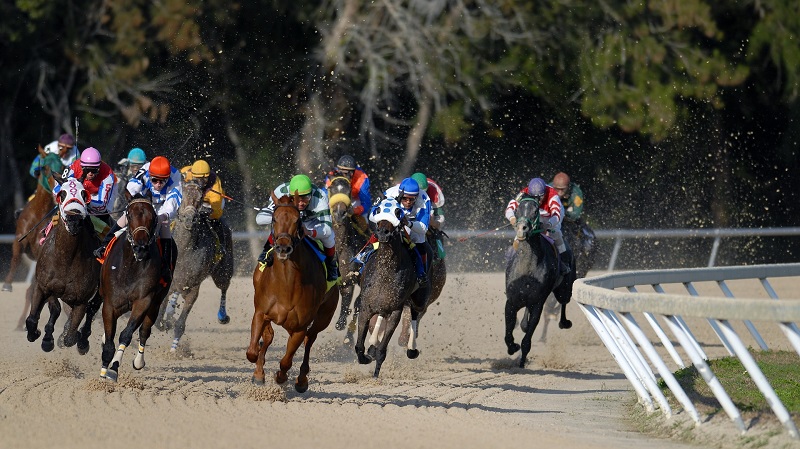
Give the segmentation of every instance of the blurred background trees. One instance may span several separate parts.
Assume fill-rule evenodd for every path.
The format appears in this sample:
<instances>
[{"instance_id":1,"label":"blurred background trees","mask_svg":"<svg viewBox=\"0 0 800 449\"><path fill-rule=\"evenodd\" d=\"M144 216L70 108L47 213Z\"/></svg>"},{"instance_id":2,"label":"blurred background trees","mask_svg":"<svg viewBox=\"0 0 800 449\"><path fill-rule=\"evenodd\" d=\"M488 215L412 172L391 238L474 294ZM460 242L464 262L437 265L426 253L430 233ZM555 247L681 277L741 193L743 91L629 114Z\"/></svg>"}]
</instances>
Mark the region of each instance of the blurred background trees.
<instances>
[{"instance_id":1,"label":"blurred background trees","mask_svg":"<svg viewBox=\"0 0 800 449\"><path fill-rule=\"evenodd\" d=\"M152 157L161 153L180 166L205 157L222 175L230 195L247 206L265 205L270 189L296 172L305 172L318 180L341 154L352 154L372 177L374 195L413 171L423 170L445 187L448 218L461 227L484 229L501 225L505 203L530 178L566 170L587 194L587 215L594 228L797 226L798 88L800 81L800 4L786 0L729 2L694 0L653 2L552 0L536 2L501 0L323 0L310 2L189 0L108 2L97 0L13 0L0 4L0 55L0 173L3 210L0 233L13 233L13 213L33 190L35 181L25 174L37 147L65 132L77 133L80 147L95 146L112 165L136 145ZM235 230L253 230L252 208L231 202L227 210ZM774 248L776 258L790 258L794 247Z\"/></svg>"}]
</instances>

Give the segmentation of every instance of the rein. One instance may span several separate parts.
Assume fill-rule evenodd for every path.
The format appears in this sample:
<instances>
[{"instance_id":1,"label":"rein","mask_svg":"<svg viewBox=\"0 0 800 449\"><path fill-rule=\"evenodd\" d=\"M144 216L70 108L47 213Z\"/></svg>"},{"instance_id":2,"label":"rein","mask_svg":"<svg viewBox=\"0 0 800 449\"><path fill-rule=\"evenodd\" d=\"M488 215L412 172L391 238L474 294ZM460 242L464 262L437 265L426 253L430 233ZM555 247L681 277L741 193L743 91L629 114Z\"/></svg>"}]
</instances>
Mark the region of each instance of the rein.
<instances>
[{"instance_id":1,"label":"rein","mask_svg":"<svg viewBox=\"0 0 800 449\"><path fill-rule=\"evenodd\" d=\"M155 220L156 222L152 230L144 226L137 226L132 232L129 226L126 238L131 245L134 246L133 236L136 232L143 231L148 235L148 240L146 245L149 246L155 241L156 235L155 229L157 225L157 214ZM128 216L128 210L131 205L138 203L148 203L152 208L152 202L146 199L142 198L136 198L131 201L127 206L125 212ZM155 209L154 214L155 216Z\"/></svg>"}]
</instances>

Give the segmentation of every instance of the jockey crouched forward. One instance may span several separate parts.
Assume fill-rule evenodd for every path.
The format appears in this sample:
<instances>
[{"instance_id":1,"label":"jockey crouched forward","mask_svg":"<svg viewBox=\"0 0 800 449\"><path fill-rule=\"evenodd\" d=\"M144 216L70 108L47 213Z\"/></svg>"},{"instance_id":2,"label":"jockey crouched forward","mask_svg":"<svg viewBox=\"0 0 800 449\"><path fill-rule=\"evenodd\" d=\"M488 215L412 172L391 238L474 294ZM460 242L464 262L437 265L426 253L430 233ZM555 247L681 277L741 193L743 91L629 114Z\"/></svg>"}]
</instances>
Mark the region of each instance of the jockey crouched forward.
<instances>
[{"instance_id":1,"label":"jockey crouched forward","mask_svg":"<svg viewBox=\"0 0 800 449\"><path fill-rule=\"evenodd\" d=\"M333 281L339 278L338 263L335 256L335 241L333 229L331 225L331 216L327 194L321 189L313 184L307 175L296 175L287 183L283 183L274 190L274 198L289 196L294 202L294 194L298 194L296 206L300 212L301 219L307 236L323 244L328 281ZM268 206L260 211L256 217L256 224L263 226L270 225L276 205L272 197ZM272 251L273 235L270 234L258 259L259 262L271 266L274 261L274 252Z\"/></svg>"},{"instance_id":2,"label":"jockey crouched forward","mask_svg":"<svg viewBox=\"0 0 800 449\"><path fill-rule=\"evenodd\" d=\"M199 212L208 217L208 221L212 231L215 235L218 243L217 247L220 255L225 251L226 245L226 236L225 229L230 227L224 222L223 213L225 205L225 194L222 185L221 179L216 172L212 171L207 161L199 159L190 166L186 166L181 169L182 178L185 183L193 182L198 184L203 193L203 203Z\"/></svg>"},{"instance_id":3,"label":"jockey crouched forward","mask_svg":"<svg viewBox=\"0 0 800 449\"><path fill-rule=\"evenodd\" d=\"M368 176L364 170L356 164L355 159L349 155L343 155L339 159L335 168L328 173L325 179L325 184L326 188L330 188L331 181L334 177L341 176L347 178L351 184L351 190L350 195L353 221L358 227L361 232L365 233L368 231L367 216L370 212L371 200L370 191L370 181Z\"/></svg>"},{"instance_id":4,"label":"jockey crouched forward","mask_svg":"<svg viewBox=\"0 0 800 449\"><path fill-rule=\"evenodd\" d=\"M516 220L515 213L520 200L525 196L530 197L537 201L539 206L540 218L540 224L543 230L547 231L548 235L552 238L559 253L560 267L560 274L565 275L570 272L571 268L565 261L564 253L568 252L564 242L561 230L561 225L563 217L564 209L557 191L552 187L547 185L543 179L539 178L532 178L524 189L522 189L518 195L508 203L504 216L508 219L512 226L516 226Z\"/></svg>"},{"instance_id":5,"label":"jockey crouched forward","mask_svg":"<svg viewBox=\"0 0 800 449\"><path fill-rule=\"evenodd\" d=\"M73 177L82 183L89 197L86 207L96 232L101 235L108 230L112 223L110 215L117 193L115 188L117 180L110 166L101 160L101 155L97 149L90 147L81 152L80 159L74 161L71 165L64 169L63 178ZM60 183L53 190L53 194L57 196L61 189ZM55 214L54 219L59 216Z\"/></svg>"},{"instance_id":6,"label":"jockey crouched forward","mask_svg":"<svg viewBox=\"0 0 800 449\"><path fill-rule=\"evenodd\" d=\"M177 258L177 250L174 245L170 229L170 222L177 214L182 198L182 184L180 172L176 168L171 166L167 158L162 156L156 156L151 162L144 164L137 174L128 181L126 188L131 195L151 193L154 207L158 216L158 223L157 230L162 248L162 276L165 282L170 283L172 276L172 268ZM127 225L127 215L123 214L114 224L99 248L95 251L94 255L99 258L103 257L107 246L115 233Z\"/></svg>"},{"instance_id":7,"label":"jockey crouched forward","mask_svg":"<svg viewBox=\"0 0 800 449\"><path fill-rule=\"evenodd\" d=\"M406 178L399 184L387 189L384 193L384 198L395 198L404 212L405 230L414 246L411 250L416 272L417 280L420 287L426 286L428 282L427 274L428 268L428 262L432 260L432 250L426 240L426 233L430 224L431 208L430 200L426 193L422 192L417 181L411 178ZM378 241L377 237L373 234L370 238L365 248L354 257L354 264L351 268L356 272L365 262L367 257L374 249L373 244Z\"/></svg>"}]
</instances>

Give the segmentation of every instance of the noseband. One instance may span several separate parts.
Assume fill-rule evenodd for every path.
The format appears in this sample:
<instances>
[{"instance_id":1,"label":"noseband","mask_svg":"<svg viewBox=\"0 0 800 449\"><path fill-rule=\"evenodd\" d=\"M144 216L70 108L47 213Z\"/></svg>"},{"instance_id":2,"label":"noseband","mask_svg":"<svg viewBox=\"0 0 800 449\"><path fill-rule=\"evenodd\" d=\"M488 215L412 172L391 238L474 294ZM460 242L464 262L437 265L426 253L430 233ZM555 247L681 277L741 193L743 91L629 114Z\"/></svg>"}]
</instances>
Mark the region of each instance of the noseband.
<instances>
[{"instance_id":1,"label":"noseband","mask_svg":"<svg viewBox=\"0 0 800 449\"><path fill-rule=\"evenodd\" d=\"M155 214L155 210L153 207L154 219L153 227L149 228L144 226L139 226L132 230L128 227L127 235L126 238L131 245L135 246L133 238L134 234L141 231L145 232L148 237L148 240L145 246L150 246L154 241L156 237L156 228L158 224L157 214ZM132 205L139 203L147 203L152 207L151 201L143 198L138 198L131 200L126 209L126 216L129 216L129 211Z\"/></svg>"},{"instance_id":2,"label":"noseband","mask_svg":"<svg viewBox=\"0 0 800 449\"><path fill-rule=\"evenodd\" d=\"M293 235L287 232L282 232L274 235L274 244L278 246L279 240L290 240L289 248L293 249L295 245L299 242L303 235L303 229L301 221L298 215L297 222L297 232ZM293 204L275 204L276 209L280 207L291 207L296 209L296 206Z\"/></svg>"}]
</instances>

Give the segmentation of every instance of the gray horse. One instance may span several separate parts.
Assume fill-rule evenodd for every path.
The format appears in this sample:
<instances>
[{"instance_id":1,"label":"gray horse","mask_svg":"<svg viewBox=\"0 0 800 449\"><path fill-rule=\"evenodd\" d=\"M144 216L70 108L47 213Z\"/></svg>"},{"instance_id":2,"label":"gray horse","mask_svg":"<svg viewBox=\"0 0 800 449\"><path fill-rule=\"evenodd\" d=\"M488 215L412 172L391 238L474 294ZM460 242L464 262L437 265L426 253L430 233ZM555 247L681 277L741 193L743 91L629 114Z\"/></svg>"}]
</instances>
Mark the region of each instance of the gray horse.
<instances>
[{"instance_id":1,"label":"gray horse","mask_svg":"<svg viewBox=\"0 0 800 449\"><path fill-rule=\"evenodd\" d=\"M516 212L517 221L516 230L517 249L511 251L506 270L505 339L509 356L522 349L519 365L523 369L531 346L532 335L539 321L548 295L552 292L561 306L561 316L559 327L563 329L571 328L572 324L565 316L566 304L570 301L572 293L572 285L575 279L575 269L565 276L559 275L559 264L557 252L551 240L542 235L542 230L539 224L539 207L537 202L531 198L523 198ZM516 326L518 310L525 308L530 318L520 345L514 342L513 331ZM567 262L571 268L575 266L571 251L567 250L562 256L568 258Z\"/></svg>"},{"instance_id":2,"label":"gray horse","mask_svg":"<svg viewBox=\"0 0 800 449\"><path fill-rule=\"evenodd\" d=\"M216 228L212 225L208 213L202 210L204 192L197 183L189 181L183 185L183 197L173 232L173 238L178 249L178 253L169 301L164 301L161 306L158 328L166 330L174 326L174 337L170 352L175 352L185 331L187 317L198 297L200 285L209 275L221 293L217 319L222 324L226 324L231 320L226 312L226 296L233 274L233 254L231 232L230 228L222 222ZM183 309L178 319L174 321L174 313L179 295L183 295L184 301Z\"/></svg>"}]
</instances>

